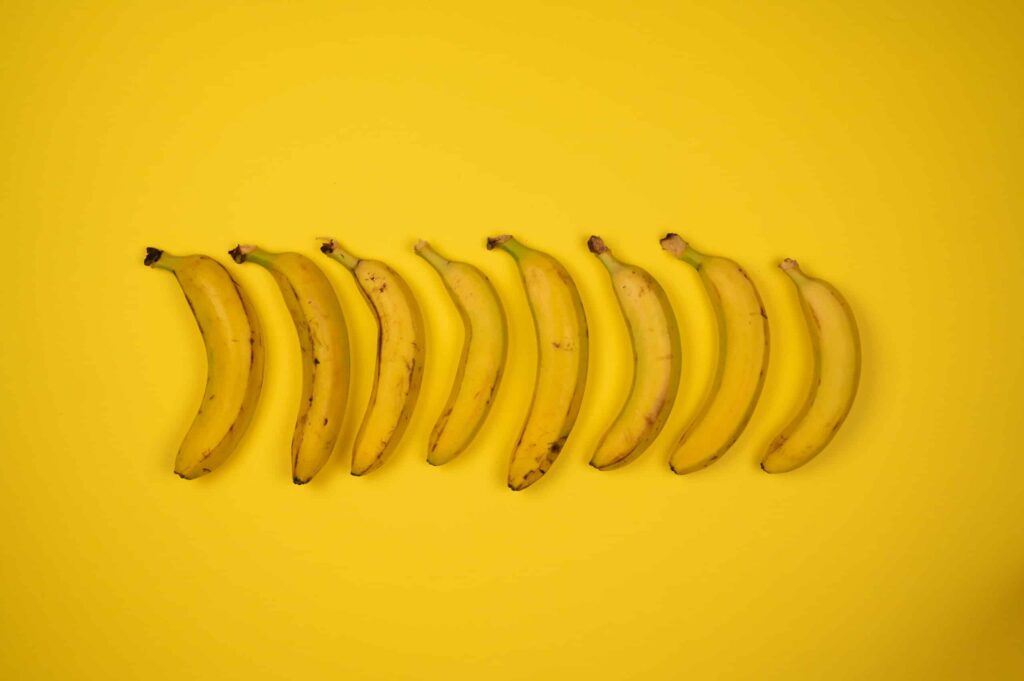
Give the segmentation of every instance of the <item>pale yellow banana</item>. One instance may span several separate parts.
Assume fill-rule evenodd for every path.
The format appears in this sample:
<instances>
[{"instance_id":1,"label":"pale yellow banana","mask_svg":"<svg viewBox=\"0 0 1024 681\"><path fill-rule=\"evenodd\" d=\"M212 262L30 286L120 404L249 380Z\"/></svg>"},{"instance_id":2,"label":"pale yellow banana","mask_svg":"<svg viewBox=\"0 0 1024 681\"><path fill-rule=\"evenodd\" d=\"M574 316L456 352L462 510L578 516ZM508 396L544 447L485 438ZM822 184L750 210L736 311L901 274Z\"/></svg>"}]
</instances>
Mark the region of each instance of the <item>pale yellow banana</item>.
<instances>
[{"instance_id":1,"label":"pale yellow banana","mask_svg":"<svg viewBox=\"0 0 1024 681\"><path fill-rule=\"evenodd\" d=\"M420 309L410 288L399 274L380 261L356 258L346 251L334 239L328 239L321 247L322 252L346 267L353 275L378 324L378 336L376 365L370 400L354 444L351 471L356 476L367 474L382 465L398 444L410 418L419 394L423 373L425 346L425 335Z\"/></svg>"},{"instance_id":2,"label":"pale yellow banana","mask_svg":"<svg viewBox=\"0 0 1024 681\"><path fill-rule=\"evenodd\" d=\"M158 249L148 248L144 264L172 272L178 280L202 334L207 356L207 374L205 390L198 412L179 449L173 471L182 478L193 479L215 470L233 451L250 423L262 386L264 366L264 348L259 321L247 295L219 262L202 255L174 256Z\"/></svg>"},{"instance_id":3,"label":"pale yellow banana","mask_svg":"<svg viewBox=\"0 0 1024 681\"><path fill-rule=\"evenodd\" d=\"M349 384L349 349L346 325L338 299L327 277L308 257L295 253L274 253L249 245L239 245L229 253L237 263L251 261L267 269L279 286L297 333L301 352L302 374L302 393L292 445L292 471L294 484L304 484L310 481L329 459L335 447L344 416Z\"/></svg>"},{"instance_id":4,"label":"pale yellow banana","mask_svg":"<svg viewBox=\"0 0 1024 681\"><path fill-rule=\"evenodd\" d=\"M679 384L681 365L680 339L676 319L663 288L647 271L616 259L600 237L592 236L588 242L588 249L598 257L608 270L621 312L629 330L633 357L633 375L631 389L616 419L602 437L590 462L596 469L609 470L629 463L645 451L661 431L674 403Z\"/></svg>"},{"instance_id":5,"label":"pale yellow banana","mask_svg":"<svg viewBox=\"0 0 1024 681\"><path fill-rule=\"evenodd\" d=\"M542 477L557 458L563 448L577 418L585 387L588 364L588 332L585 312L577 289L567 270L551 256L525 246L508 234L488 239L487 249L501 248L510 254L517 263L534 320L538 359L533 397L522 432L511 456L508 479L509 488L516 491L524 489Z\"/></svg>"},{"instance_id":6,"label":"pale yellow banana","mask_svg":"<svg viewBox=\"0 0 1024 681\"><path fill-rule=\"evenodd\" d=\"M696 269L707 292L716 318L718 346L716 365L710 389L692 421L681 436L670 457L670 467L678 474L690 473L708 466L724 454L740 436L752 415L763 386L769 355L769 325L761 299L752 281L738 264L727 258L705 255L695 250L676 234L669 234L661 240L662 248Z\"/></svg>"},{"instance_id":7,"label":"pale yellow banana","mask_svg":"<svg viewBox=\"0 0 1024 681\"><path fill-rule=\"evenodd\" d=\"M447 403L443 408L429 439L427 461L434 465L441 465L453 459L469 445L481 427L489 411L503 373L507 351L507 327L505 314L499 296L488 278L476 267L467 263L447 260L439 254L425 241L420 240L414 250L437 270L463 321L464 337L461 356Z\"/></svg>"},{"instance_id":8,"label":"pale yellow banana","mask_svg":"<svg viewBox=\"0 0 1024 681\"><path fill-rule=\"evenodd\" d=\"M813 357L813 369L810 391L796 417L770 445L761 463L762 469L769 473L787 472L802 466L823 450L846 419L855 397L860 376L861 356L859 336L852 310L838 291L827 282L804 275L795 260L785 259L780 266L796 285L811 337Z\"/></svg>"}]
</instances>

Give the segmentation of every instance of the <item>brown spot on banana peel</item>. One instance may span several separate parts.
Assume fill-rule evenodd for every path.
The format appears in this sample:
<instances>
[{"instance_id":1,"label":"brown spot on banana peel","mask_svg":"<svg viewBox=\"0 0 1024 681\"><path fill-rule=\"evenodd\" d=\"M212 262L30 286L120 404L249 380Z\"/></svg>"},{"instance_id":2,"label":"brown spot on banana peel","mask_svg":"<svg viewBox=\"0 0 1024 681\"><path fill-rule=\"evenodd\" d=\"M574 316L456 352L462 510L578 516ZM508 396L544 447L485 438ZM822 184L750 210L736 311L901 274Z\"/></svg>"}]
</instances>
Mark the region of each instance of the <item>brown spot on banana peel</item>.
<instances>
[{"instance_id":1,"label":"brown spot on banana peel","mask_svg":"<svg viewBox=\"0 0 1024 681\"><path fill-rule=\"evenodd\" d=\"M509 489L513 491L522 491L537 481L544 475L546 468L538 470L537 469L530 471L517 483L510 481L508 483Z\"/></svg>"}]
</instances>

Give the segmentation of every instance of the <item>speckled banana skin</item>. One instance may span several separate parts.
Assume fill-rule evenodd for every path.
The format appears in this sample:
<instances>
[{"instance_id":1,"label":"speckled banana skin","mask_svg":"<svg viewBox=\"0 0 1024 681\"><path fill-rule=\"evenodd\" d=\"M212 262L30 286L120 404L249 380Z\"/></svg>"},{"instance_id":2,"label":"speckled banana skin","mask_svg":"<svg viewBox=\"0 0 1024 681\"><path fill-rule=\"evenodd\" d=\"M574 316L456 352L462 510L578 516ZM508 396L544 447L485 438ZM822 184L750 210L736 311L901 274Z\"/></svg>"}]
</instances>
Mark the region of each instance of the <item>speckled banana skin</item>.
<instances>
[{"instance_id":1,"label":"speckled banana skin","mask_svg":"<svg viewBox=\"0 0 1024 681\"><path fill-rule=\"evenodd\" d=\"M346 267L352 274L378 325L378 339L375 371L370 400L354 443L351 470L354 476L365 475L380 467L399 444L417 401L422 381L426 341L421 313L413 293L402 277L385 263L375 260L356 258L341 247L336 240L328 239L320 246L323 253Z\"/></svg>"},{"instance_id":2,"label":"speckled banana skin","mask_svg":"<svg viewBox=\"0 0 1024 681\"><path fill-rule=\"evenodd\" d=\"M346 326L338 299L327 277L309 258L297 253L274 253L256 247L241 245L229 252L237 263L252 262L268 269L278 286L295 326L301 351L302 389L291 454L293 482L301 485L309 482L322 468L333 452L340 432L347 400L349 381L349 346Z\"/></svg>"},{"instance_id":3,"label":"speckled banana skin","mask_svg":"<svg viewBox=\"0 0 1024 681\"><path fill-rule=\"evenodd\" d=\"M633 362L633 376L630 391L616 419L601 438L590 462L596 469L609 470L622 466L634 460L648 448L661 431L674 403L679 385L681 366L681 350L677 321L663 288L648 272L636 266L618 261L600 237L592 236L587 246L607 268L622 315L630 334Z\"/></svg>"},{"instance_id":4,"label":"speckled banana skin","mask_svg":"<svg viewBox=\"0 0 1024 681\"><path fill-rule=\"evenodd\" d=\"M516 261L533 316L538 354L538 362L533 397L521 435L513 451L509 465L508 486L515 491L523 490L541 478L559 456L576 421L582 401L588 368L589 341L586 317L577 288L564 266L548 254L526 247L508 234L488 239L488 249L500 248L510 254Z\"/></svg>"},{"instance_id":5,"label":"speckled banana skin","mask_svg":"<svg viewBox=\"0 0 1024 681\"><path fill-rule=\"evenodd\" d=\"M752 416L763 387L769 356L769 325L762 301L751 279L737 263L727 258L701 254L676 234L668 234L660 241L663 249L696 269L709 298L715 316L718 342L716 365L710 388L695 416L679 438L670 456L670 468L679 475L700 470L715 462L728 451L740 436Z\"/></svg>"},{"instance_id":6,"label":"speckled banana skin","mask_svg":"<svg viewBox=\"0 0 1024 681\"><path fill-rule=\"evenodd\" d=\"M252 419L262 386L264 366L264 348L260 324L247 295L221 264L211 258L201 255L175 256L155 248L148 248L145 265L172 272L179 283L202 334L207 356L207 376L205 390L197 414L181 444L175 463L174 472L184 479L193 479L211 472L224 462L236 447Z\"/></svg>"},{"instance_id":7,"label":"speckled banana skin","mask_svg":"<svg viewBox=\"0 0 1024 681\"><path fill-rule=\"evenodd\" d=\"M438 272L462 319L464 331L463 347L449 397L431 433L428 444L428 463L442 465L452 460L468 447L486 419L503 374L507 352L507 322L501 301L491 281L478 269L468 263L446 260L425 241L418 241L414 250Z\"/></svg>"},{"instance_id":8,"label":"speckled banana skin","mask_svg":"<svg viewBox=\"0 0 1024 681\"><path fill-rule=\"evenodd\" d=\"M770 445L761 463L762 470L769 473L779 473L791 471L805 464L820 453L831 441L847 417L855 398L860 376L861 354L858 330L851 308L838 291L828 283L804 274L795 260L785 259L780 266L796 285L810 333L814 358L811 387L807 397L796 417Z\"/></svg>"}]
</instances>

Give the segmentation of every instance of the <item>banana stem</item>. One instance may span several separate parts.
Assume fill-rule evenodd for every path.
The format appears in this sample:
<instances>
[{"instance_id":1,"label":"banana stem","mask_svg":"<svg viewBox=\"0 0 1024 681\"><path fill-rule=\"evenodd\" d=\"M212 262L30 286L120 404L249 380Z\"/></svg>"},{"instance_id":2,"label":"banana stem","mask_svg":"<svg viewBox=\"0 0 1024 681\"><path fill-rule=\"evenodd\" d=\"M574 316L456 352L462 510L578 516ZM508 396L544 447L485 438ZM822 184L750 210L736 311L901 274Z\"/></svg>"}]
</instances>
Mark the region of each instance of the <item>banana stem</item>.
<instances>
[{"instance_id":1,"label":"banana stem","mask_svg":"<svg viewBox=\"0 0 1024 681\"><path fill-rule=\"evenodd\" d=\"M264 267L270 267L276 254L262 249L254 245L244 245L240 244L228 252L234 261L239 264L250 261L255 263Z\"/></svg>"},{"instance_id":2,"label":"banana stem","mask_svg":"<svg viewBox=\"0 0 1024 681\"><path fill-rule=\"evenodd\" d=\"M621 269L622 265L612 254L601 237L594 235L589 238L587 244L590 252L596 255L606 267L611 272Z\"/></svg>"},{"instance_id":3,"label":"banana stem","mask_svg":"<svg viewBox=\"0 0 1024 681\"><path fill-rule=\"evenodd\" d=\"M147 266L173 272L181 258L170 254L160 249L152 247L147 247L147 253L143 263Z\"/></svg>"},{"instance_id":4,"label":"banana stem","mask_svg":"<svg viewBox=\"0 0 1024 681\"><path fill-rule=\"evenodd\" d=\"M699 270L703 264L706 256L692 248L688 243L677 234L673 233L669 233L659 241L662 248L677 258L686 262L695 268Z\"/></svg>"},{"instance_id":5,"label":"banana stem","mask_svg":"<svg viewBox=\"0 0 1024 681\"><path fill-rule=\"evenodd\" d=\"M442 256L425 240L420 240L413 246L416 253L427 261L436 269L440 271L448 266L450 262Z\"/></svg>"},{"instance_id":6,"label":"banana stem","mask_svg":"<svg viewBox=\"0 0 1024 681\"><path fill-rule=\"evenodd\" d=\"M347 251L333 238L326 239L321 246L321 252L336 260L350 270L354 270L358 265L360 260Z\"/></svg>"},{"instance_id":7,"label":"banana stem","mask_svg":"<svg viewBox=\"0 0 1024 681\"><path fill-rule=\"evenodd\" d=\"M805 283L810 279L807 275L803 273L797 261L790 258L785 258L778 266L798 285Z\"/></svg>"},{"instance_id":8,"label":"banana stem","mask_svg":"<svg viewBox=\"0 0 1024 681\"><path fill-rule=\"evenodd\" d=\"M511 235L507 234L497 236L488 238L486 244L488 250L499 248L507 252L515 258L519 258L529 249L518 241Z\"/></svg>"},{"instance_id":9,"label":"banana stem","mask_svg":"<svg viewBox=\"0 0 1024 681\"><path fill-rule=\"evenodd\" d=\"M157 267L162 269L166 269L165 264L160 264L160 260L165 255L163 250L153 247L146 247L146 255L144 259L144 266Z\"/></svg>"}]
</instances>

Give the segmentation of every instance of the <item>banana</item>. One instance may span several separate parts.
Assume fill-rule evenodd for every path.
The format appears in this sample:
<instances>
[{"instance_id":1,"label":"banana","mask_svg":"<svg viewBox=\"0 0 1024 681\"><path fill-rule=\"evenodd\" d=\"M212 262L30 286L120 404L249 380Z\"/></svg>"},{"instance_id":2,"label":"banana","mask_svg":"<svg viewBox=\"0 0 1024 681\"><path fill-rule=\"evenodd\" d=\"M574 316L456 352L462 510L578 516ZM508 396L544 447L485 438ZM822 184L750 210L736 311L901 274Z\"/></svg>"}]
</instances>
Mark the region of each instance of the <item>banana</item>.
<instances>
[{"instance_id":1,"label":"banana","mask_svg":"<svg viewBox=\"0 0 1024 681\"><path fill-rule=\"evenodd\" d=\"M420 309L411 290L399 274L380 261L355 258L332 239L326 239L320 250L351 271L378 324L378 336L376 366L370 401L354 443L351 473L357 477L366 474L380 467L398 444L407 425L419 394L424 367L425 335Z\"/></svg>"},{"instance_id":2,"label":"banana","mask_svg":"<svg viewBox=\"0 0 1024 681\"><path fill-rule=\"evenodd\" d=\"M223 463L235 448L250 423L262 386L264 366L264 348L260 324L248 297L220 263L203 255L175 256L150 246L144 262L147 266L170 271L176 276L201 332L206 350L208 367L205 391L197 414L179 449L173 471L183 479L193 479L209 473Z\"/></svg>"},{"instance_id":3,"label":"banana","mask_svg":"<svg viewBox=\"0 0 1024 681\"><path fill-rule=\"evenodd\" d=\"M676 474L690 473L708 466L724 454L738 438L751 418L764 383L769 355L769 326L762 302L752 281L738 264L726 258L705 255L695 250L676 234L667 234L660 242L663 249L694 267L698 272L706 290L716 317L718 342L717 362L710 389L696 415L679 439L670 457L670 466Z\"/></svg>"},{"instance_id":4,"label":"banana","mask_svg":"<svg viewBox=\"0 0 1024 681\"><path fill-rule=\"evenodd\" d=\"M425 241L421 240L415 246L415 252L427 261L438 272L459 312L464 328L464 338L460 360L447 403L443 408L429 439L427 461L433 465L441 465L453 459L469 445L481 427L488 413L502 377L507 351L507 325L504 310L499 297L491 282L479 269L467 263L450 261L441 256Z\"/></svg>"},{"instance_id":5,"label":"banana","mask_svg":"<svg viewBox=\"0 0 1024 681\"><path fill-rule=\"evenodd\" d=\"M796 417L770 445L760 467L767 473L787 472L802 466L822 451L832 439L848 415L857 391L861 364L860 342L856 323L851 308L838 291L828 283L805 275L795 260L786 259L779 266L796 285L810 333L813 353L813 371L810 391Z\"/></svg>"},{"instance_id":6,"label":"banana","mask_svg":"<svg viewBox=\"0 0 1024 681\"><path fill-rule=\"evenodd\" d=\"M240 245L228 252L237 263L253 262L267 269L278 285L295 326L301 351L302 375L302 392L291 451L293 482L300 485L309 482L330 458L340 432L347 400L349 381L349 351L347 331L342 311L335 293L327 277L308 257L295 253L274 253L249 245Z\"/></svg>"},{"instance_id":7,"label":"banana","mask_svg":"<svg viewBox=\"0 0 1024 681\"><path fill-rule=\"evenodd\" d=\"M661 431L674 403L680 379L681 355L679 332L675 316L663 288L649 273L638 267L623 263L616 259L600 237L591 236L587 246L607 268L621 311L630 333L634 366L631 389L616 419L602 437L589 464L601 470L609 470L629 463L647 449Z\"/></svg>"},{"instance_id":8,"label":"banana","mask_svg":"<svg viewBox=\"0 0 1024 681\"><path fill-rule=\"evenodd\" d=\"M525 489L543 476L561 452L577 418L585 387L588 363L588 333L585 312L577 289L567 270L556 260L545 253L526 247L508 234L487 239L487 249L500 248L510 254L517 263L534 320L538 359L533 397L522 432L512 454L509 467L508 486L515 491Z\"/></svg>"}]
</instances>

